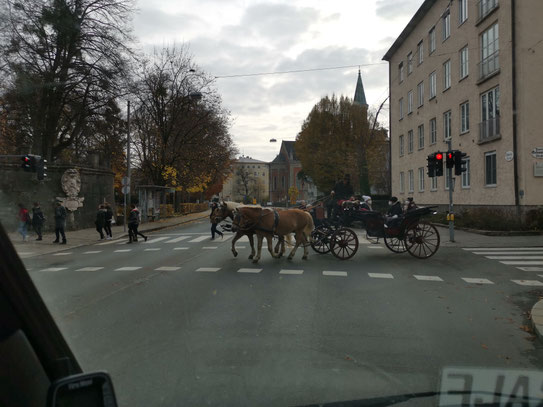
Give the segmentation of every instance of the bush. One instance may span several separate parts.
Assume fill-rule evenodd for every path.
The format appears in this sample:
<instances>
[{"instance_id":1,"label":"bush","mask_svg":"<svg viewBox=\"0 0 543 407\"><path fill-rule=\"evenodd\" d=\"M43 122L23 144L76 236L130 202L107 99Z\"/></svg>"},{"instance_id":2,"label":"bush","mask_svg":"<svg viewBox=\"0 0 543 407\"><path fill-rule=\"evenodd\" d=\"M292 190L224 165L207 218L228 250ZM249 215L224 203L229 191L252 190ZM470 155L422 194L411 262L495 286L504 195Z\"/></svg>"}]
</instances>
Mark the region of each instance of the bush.
<instances>
[{"instance_id":1,"label":"bush","mask_svg":"<svg viewBox=\"0 0 543 407\"><path fill-rule=\"evenodd\" d=\"M523 222L521 217L509 210L494 208L473 208L469 209L465 209L455 215L455 226L483 230L498 231L531 230L543 230L543 208L528 211ZM446 213L439 213L431 218L433 222L440 223L447 223L446 217Z\"/></svg>"},{"instance_id":2,"label":"bush","mask_svg":"<svg viewBox=\"0 0 543 407\"><path fill-rule=\"evenodd\" d=\"M537 208L539 209L534 209L529 211L526 213L525 222L527 229L534 230L543 230L543 208Z\"/></svg>"}]
</instances>

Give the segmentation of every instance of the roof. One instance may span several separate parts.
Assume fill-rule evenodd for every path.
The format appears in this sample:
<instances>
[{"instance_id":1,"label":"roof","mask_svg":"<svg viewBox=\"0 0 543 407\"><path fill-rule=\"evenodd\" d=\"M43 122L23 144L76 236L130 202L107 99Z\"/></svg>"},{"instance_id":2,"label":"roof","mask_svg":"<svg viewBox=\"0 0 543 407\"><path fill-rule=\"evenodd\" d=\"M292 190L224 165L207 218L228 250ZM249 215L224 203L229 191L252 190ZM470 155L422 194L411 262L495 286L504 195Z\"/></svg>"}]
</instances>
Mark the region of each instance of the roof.
<instances>
[{"instance_id":1,"label":"roof","mask_svg":"<svg viewBox=\"0 0 543 407\"><path fill-rule=\"evenodd\" d=\"M360 69L359 68L358 75L357 84L356 86L354 98L354 103L356 103L362 106L368 106L366 99L363 85L361 75Z\"/></svg>"},{"instance_id":2,"label":"roof","mask_svg":"<svg viewBox=\"0 0 543 407\"><path fill-rule=\"evenodd\" d=\"M241 156L235 161L238 163L254 163L263 164L267 164L267 162L259 160L254 159L250 157L245 156Z\"/></svg>"},{"instance_id":3,"label":"roof","mask_svg":"<svg viewBox=\"0 0 543 407\"><path fill-rule=\"evenodd\" d=\"M399 36L387 52L382 59L386 61L390 61L392 57L399 48L408 37L413 31L437 0L425 0Z\"/></svg>"},{"instance_id":4,"label":"roof","mask_svg":"<svg viewBox=\"0 0 543 407\"><path fill-rule=\"evenodd\" d=\"M295 141L282 141L282 145L283 144L288 155L290 160L293 160L298 161L298 158L296 157L295 148Z\"/></svg>"}]
</instances>

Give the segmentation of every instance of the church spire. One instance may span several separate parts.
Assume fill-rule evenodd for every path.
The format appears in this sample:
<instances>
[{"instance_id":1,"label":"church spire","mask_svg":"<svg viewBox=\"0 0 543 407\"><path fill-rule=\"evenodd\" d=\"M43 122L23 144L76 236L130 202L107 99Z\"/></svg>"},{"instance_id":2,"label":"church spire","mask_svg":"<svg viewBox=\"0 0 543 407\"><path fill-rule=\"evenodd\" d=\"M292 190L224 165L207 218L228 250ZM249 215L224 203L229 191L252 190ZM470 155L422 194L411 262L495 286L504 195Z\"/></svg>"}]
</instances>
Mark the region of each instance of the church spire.
<instances>
[{"instance_id":1,"label":"church spire","mask_svg":"<svg viewBox=\"0 0 543 407\"><path fill-rule=\"evenodd\" d=\"M359 68L357 83L354 98L354 103L356 103L362 106L367 108L368 106L365 95L364 88L362 82L361 73Z\"/></svg>"}]
</instances>

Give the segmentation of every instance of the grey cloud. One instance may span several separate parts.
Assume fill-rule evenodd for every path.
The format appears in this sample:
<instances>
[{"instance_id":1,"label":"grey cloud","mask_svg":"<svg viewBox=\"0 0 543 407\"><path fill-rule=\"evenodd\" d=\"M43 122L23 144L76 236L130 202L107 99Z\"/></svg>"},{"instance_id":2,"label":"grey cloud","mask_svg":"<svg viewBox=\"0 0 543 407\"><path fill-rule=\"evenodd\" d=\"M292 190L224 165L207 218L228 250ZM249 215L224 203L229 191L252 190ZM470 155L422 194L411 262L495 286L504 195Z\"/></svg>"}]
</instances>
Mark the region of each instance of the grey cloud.
<instances>
[{"instance_id":1,"label":"grey cloud","mask_svg":"<svg viewBox=\"0 0 543 407\"><path fill-rule=\"evenodd\" d=\"M173 14L164 12L157 9L149 9L151 8L138 11L134 19L134 27L140 38L143 38L150 35L167 35L174 34L181 29L188 29L201 26L206 23L201 18L195 15L183 13L177 13Z\"/></svg>"},{"instance_id":2,"label":"grey cloud","mask_svg":"<svg viewBox=\"0 0 543 407\"><path fill-rule=\"evenodd\" d=\"M423 2L423 0L378 0L376 4L376 12L377 16L386 19L393 19L400 18L408 16L412 16L417 10Z\"/></svg>"}]
</instances>

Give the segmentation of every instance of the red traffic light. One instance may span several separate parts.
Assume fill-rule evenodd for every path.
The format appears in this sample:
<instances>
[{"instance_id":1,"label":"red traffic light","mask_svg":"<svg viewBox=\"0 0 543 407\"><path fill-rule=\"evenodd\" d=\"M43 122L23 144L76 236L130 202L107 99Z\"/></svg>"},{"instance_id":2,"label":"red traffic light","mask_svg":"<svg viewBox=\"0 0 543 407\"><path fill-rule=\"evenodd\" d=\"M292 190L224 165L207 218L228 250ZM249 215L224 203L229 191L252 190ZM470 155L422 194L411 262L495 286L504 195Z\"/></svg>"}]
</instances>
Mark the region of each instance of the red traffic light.
<instances>
[{"instance_id":1,"label":"red traffic light","mask_svg":"<svg viewBox=\"0 0 543 407\"><path fill-rule=\"evenodd\" d=\"M452 159L453 158L453 154L452 153L448 153L448 159Z\"/></svg>"},{"instance_id":2,"label":"red traffic light","mask_svg":"<svg viewBox=\"0 0 543 407\"><path fill-rule=\"evenodd\" d=\"M441 153L437 153L435 156L437 160L441 160L443 159L443 155Z\"/></svg>"}]
</instances>

